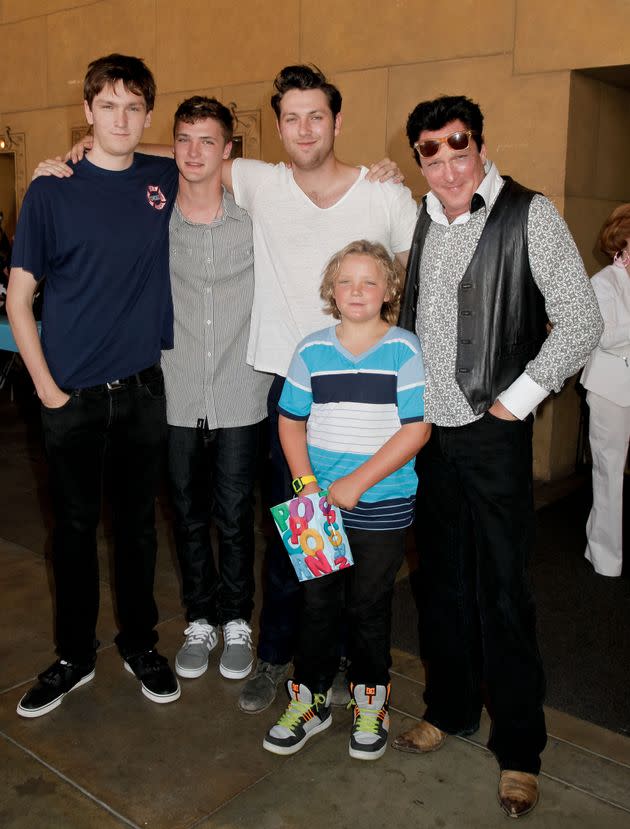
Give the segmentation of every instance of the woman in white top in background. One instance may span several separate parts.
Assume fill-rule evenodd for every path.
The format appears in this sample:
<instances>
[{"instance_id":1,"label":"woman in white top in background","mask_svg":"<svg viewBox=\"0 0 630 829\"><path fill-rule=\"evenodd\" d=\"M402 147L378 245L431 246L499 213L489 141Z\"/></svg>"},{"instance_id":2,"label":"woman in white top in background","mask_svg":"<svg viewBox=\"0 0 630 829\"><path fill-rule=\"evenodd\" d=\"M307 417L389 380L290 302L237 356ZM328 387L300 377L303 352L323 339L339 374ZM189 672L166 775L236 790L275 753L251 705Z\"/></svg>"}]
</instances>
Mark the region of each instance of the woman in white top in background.
<instances>
[{"instance_id":1,"label":"woman in white top in background","mask_svg":"<svg viewBox=\"0 0 630 829\"><path fill-rule=\"evenodd\" d=\"M599 343L592 353L583 371L581 382L587 390L587 400L590 410L589 436L593 462L593 504L586 527L587 541L585 556L597 573L611 577L620 576L622 567L623 480L630 432L630 203L616 208L603 225L599 238L599 248L612 259L612 263L592 277L592 283L604 321L605 327Z\"/></svg>"}]
</instances>

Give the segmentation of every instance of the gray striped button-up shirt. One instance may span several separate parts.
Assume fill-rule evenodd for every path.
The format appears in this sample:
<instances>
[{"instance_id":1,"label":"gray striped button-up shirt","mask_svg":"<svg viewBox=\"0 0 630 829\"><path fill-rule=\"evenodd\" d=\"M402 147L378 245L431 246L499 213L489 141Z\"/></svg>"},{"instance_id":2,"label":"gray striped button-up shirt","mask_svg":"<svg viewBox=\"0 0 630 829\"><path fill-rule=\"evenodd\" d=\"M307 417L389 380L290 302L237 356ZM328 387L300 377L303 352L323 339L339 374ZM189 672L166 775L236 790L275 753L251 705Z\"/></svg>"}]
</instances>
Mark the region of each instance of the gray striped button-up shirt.
<instances>
[{"instance_id":1,"label":"gray striped button-up shirt","mask_svg":"<svg viewBox=\"0 0 630 829\"><path fill-rule=\"evenodd\" d=\"M254 288L252 227L249 215L235 204L233 197L224 190L221 217L210 224L199 224L187 220L175 204L170 223L170 268L174 310L174 349L162 351L162 366L165 381L168 424L174 426L195 427L205 418L210 429L244 426L260 422L266 415L266 399L272 376L256 371L245 363Z\"/></svg>"}]
</instances>

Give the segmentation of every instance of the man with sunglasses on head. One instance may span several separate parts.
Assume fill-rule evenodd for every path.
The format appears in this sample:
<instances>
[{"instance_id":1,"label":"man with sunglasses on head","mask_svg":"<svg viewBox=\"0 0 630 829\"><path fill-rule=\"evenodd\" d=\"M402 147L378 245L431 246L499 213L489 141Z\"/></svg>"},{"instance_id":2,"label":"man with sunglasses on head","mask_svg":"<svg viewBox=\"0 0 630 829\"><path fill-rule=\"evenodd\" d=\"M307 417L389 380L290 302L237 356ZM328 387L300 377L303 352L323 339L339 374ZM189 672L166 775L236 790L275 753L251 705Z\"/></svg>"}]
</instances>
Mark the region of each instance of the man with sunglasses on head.
<instances>
[{"instance_id":1,"label":"man with sunglasses on head","mask_svg":"<svg viewBox=\"0 0 630 829\"><path fill-rule=\"evenodd\" d=\"M407 136L430 190L423 200L410 253L400 323L420 336L426 368L426 419L434 425L431 439L418 458L419 487L417 528L421 573L421 652L427 668L426 710L420 723L394 740L394 748L417 753L437 750L449 734L466 735L477 731L484 700L493 719L489 744L500 765L499 800L504 811L513 818L527 813L537 804L540 755L547 741L543 707L545 680L536 638L534 605L525 573L533 539L534 519L532 492L532 428L534 408L580 368L599 339L602 324L593 291L568 228L550 201L505 176L487 158L483 135L483 117L478 105L463 96L447 96L418 104L407 120Z\"/></svg>"}]
</instances>

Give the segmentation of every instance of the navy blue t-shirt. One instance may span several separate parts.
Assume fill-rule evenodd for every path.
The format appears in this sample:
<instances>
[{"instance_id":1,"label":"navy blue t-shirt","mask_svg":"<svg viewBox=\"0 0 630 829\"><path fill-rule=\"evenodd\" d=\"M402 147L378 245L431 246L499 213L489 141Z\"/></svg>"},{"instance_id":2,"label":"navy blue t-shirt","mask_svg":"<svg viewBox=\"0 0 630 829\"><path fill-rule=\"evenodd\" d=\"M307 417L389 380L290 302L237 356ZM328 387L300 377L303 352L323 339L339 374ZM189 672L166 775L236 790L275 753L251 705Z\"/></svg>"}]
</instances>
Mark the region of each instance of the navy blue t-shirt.
<instances>
[{"instance_id":1,"label":"navy blue t-shirt","mask_svg":"<svg viewBox=\"0 0 630 829\"><path fill-rule=\"evenodd\" d=\"M24 198L15 237L12 264L32 274L37 281L46 278L42 316L42 346L52 376L61 388L82 388L125 377L159 362L161 349L173 348L173 314L169 274L168 223L177 192L178 172L173 160L136 154L130 168L122 171L104 170L84 159L74 166L74 175L69 178L41 177L32 182Z\"/></svg>"}]
</instances>

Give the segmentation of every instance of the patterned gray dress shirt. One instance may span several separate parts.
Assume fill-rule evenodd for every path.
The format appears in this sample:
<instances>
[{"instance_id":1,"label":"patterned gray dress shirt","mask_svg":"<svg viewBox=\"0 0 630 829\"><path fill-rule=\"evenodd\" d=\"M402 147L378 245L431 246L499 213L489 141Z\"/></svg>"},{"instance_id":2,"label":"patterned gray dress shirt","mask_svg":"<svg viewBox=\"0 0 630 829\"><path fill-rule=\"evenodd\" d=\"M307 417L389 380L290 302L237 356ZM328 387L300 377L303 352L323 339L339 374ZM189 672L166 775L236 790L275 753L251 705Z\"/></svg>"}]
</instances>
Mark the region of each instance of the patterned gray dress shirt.
<instances>
[{"instance_id":1,"label":"patterned gray dress shirt","mask_svg":"<svg viewBox=\"0 0 630 829\"><path fill-rule=\"evenodd\" d=\"M531 202L528 219L528 252L532 275L544 297L547 314L553 328L536 357L526 365L526 374L545 391L559 391L564 381L583 365L601 335L601 319L596 300L579 254L566 224L552 203L545 197L536 195ZM482 415L475 415L455 379L457 348L458 286L472 258L485 224L491 204L474 211L465 222L446 225L432 221L426 239L421 259L416 330L422 345L426 373L425 420L442 426L461 426L479 419Z\"/></svg>"},{"instance_id":2,"label":"patterned gray dress shirt","mask_svg":"<svg viewBox=\"0 0 630 829\"><path fill-rule=\"evenodd\" d=\"M246 363L246 355L254 288L252 227L249 215L235 204L233 197L224 190L221 218L209 224L199 224L186 220L176 204L170 222L170 266L174 311L174 349L162 352L162 366L165 381L168 423L173 426L196 427L199 421L207 419L208 429L253 425L266 417L266 400L272 376L256 371Z\"/></svg>"}]
</instances>

